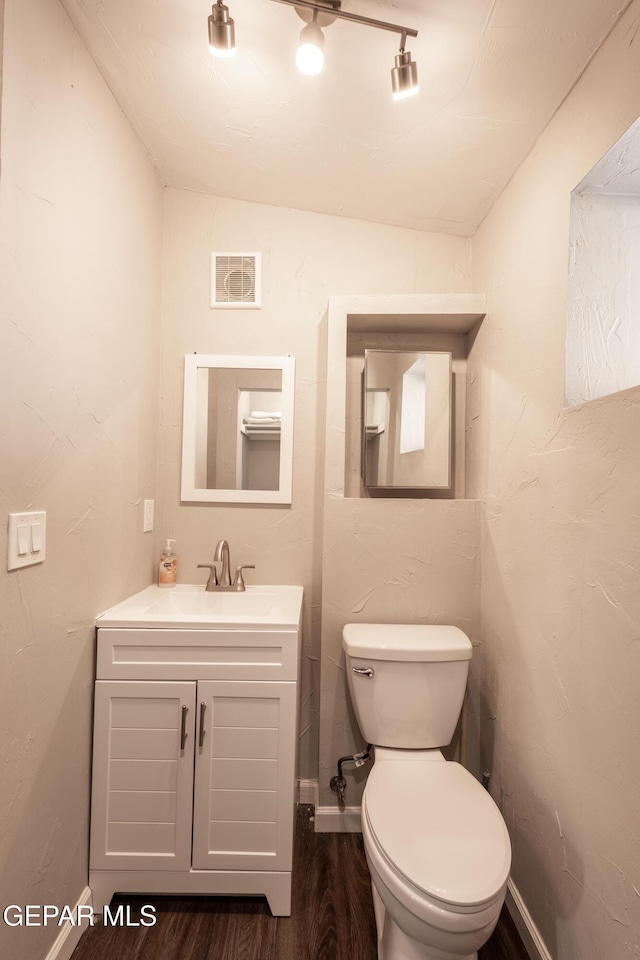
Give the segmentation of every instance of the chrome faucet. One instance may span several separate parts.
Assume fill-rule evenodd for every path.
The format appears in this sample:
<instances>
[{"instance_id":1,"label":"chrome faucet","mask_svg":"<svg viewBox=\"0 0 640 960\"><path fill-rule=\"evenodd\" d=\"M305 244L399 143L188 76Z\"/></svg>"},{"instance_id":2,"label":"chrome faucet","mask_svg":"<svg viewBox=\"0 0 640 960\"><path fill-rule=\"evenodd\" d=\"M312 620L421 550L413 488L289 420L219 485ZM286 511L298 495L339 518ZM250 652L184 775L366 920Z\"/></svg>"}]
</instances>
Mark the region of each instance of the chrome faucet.
<instances>
[{"instance_id":1,"label":"chrome faucet","mask_svg":"<svg viewBox=\"0 0 640 960\"><path fill-rule=\"evenodd\" d=\"M233 582L230 575L230 554L228 542L223 538L216 545L213 564L197 564L199 568L209 568L210 574L205 588L206 592L218 591L235 592L243 592L246 588L242 573L243 569L255 569L255 565L251 564L237 565ZM219 578L215 565L218 561L222 563L222 567Z\"/></svg>"},{"instance_id":2,"label":"chrome faucet","mask_svg":"<svg viewBox=\"0 0 640 960\"><path fill-rule=\"evenodd\" d=\"M229 545L226 539L221 539L217 544L214 555L214 561L218 562L222 560L222 568L219 583L220 587L231 586L230 571L230 558Z\"/></svg>"}]
</instances>

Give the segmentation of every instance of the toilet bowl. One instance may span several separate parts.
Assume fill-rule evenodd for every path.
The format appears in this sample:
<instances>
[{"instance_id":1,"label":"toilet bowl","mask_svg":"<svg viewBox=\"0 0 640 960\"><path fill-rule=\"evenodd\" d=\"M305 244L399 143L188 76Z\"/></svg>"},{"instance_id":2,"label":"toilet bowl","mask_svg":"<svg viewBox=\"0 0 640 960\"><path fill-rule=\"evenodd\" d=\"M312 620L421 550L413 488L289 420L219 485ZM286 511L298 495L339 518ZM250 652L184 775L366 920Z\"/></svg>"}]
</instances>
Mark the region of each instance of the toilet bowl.
<instances>
[{"instance_id":1,"label":"toilet bowl","mask_svg":"<svg viewBox=\"0 0 640 960\"><path fill-rule=\"evenodd\" d=\"M362 828L365 852L371 875L377 926L379 960L473 960L496 926L505 896L511 860L510 842L502 816L489 794L460 763L445 760L439 748L450 742L462 707L472 645L464 633L454 626L401 624L347 624L342 631L350 693L362 735L375 747L375 761L366 785L362 805Z\"/></svg>"},{"instance_id":2,"label":"toilet bowl","mask_svg":"<svg viewBox=\"0 0 640 960\"><path fill-rule=\"evenodd\" d=\"M406 751L423 755L398 760L399 752L379 750L364 793L362 811L363 841L374 888L379 960L471 960L493 932L503 905L510 865L510 846L507 831L498 809L481 785L458 763L445 761L439 751Z\"/></svg>"}]
</instances>

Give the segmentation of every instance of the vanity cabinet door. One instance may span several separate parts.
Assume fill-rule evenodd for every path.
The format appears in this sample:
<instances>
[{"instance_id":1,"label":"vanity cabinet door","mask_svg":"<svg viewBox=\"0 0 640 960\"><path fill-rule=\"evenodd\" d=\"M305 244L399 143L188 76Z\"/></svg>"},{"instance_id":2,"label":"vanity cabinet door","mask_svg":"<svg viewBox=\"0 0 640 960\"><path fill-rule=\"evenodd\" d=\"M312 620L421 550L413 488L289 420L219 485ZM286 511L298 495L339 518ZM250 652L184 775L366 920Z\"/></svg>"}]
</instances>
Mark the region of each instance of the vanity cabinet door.
<instances>
[{"instance_id":1,"label":"vanity cabinet door","mask_svg":"<svg viewBox=\"0 0 640 960\"><path fill-rule=\"evenodd\" d=\"M193 845L193 868L198 869L217 869L283 871L291 869L293 837L296 706L296 684L288 682L199 681L197 693L197 713Z\"/></svg>"},{"instance_id":2,"label":"vanity cabinet door","mask_svg":"<svg viewBox=\"0 0 640 960\"><path fill-rule=\"evenodd\" d=\"M113 870L189 870L191 857L191 836L195 699L195 682L96 681L95 700L91 845L91 868Z\"/></svg>"}]
</instances>

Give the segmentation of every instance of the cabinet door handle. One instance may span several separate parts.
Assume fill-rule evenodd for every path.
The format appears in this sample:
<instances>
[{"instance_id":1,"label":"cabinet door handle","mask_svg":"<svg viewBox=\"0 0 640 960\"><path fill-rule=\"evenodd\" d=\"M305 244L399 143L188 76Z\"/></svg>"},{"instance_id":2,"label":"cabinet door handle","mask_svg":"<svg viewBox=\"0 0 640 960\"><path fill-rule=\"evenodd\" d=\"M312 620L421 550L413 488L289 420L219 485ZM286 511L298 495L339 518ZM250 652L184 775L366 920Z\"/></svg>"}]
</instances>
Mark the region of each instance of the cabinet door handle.
<instances>
[{"instance_id":1,"label":"cabinet door handle","mask_svg":"<svg viewBox=\"0 0 640 960\"><path fill-rule=\"evenodd\" d=\"M188 707L186 705L182 705L181 712L181 724L180 747L180 751L184 750L187 736L186 727L186 719L188 711Z\"/></svg>"},{"instance_id":2,"label":"cabinet door handle","mask_svg":"<svg viewBox=\"0 0 640 960\"><path fill-rule=\"evenodd\" d=\"M201 749L203 745L205 732L204 727L204 718L206 707L206 703L201 701L200 706L199 736L199 746Z\"/></svg>"}]
</instances>

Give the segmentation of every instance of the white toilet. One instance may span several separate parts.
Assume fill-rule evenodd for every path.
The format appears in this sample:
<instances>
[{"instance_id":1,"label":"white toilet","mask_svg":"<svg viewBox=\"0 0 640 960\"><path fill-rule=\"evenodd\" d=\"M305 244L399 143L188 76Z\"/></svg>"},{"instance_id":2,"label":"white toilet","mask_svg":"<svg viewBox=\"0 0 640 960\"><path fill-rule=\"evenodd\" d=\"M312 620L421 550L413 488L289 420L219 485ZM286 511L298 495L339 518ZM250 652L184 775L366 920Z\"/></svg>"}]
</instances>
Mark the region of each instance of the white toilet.
<instances>
[{"instance_id":1,"label":"white toilet","mask_svg":"<svg viewBox=\"0 0 640 960\"><path fill-rule=\"evenodd\" d=\"M511 860L510 840L500 812L483 786L459 763L446 761L438 748L451 742L462 706L472 648L468 637L454 626L395 624L347 624L342 631L350 693L362 735L375 746L375 763L369 775L362 802L362 828L365 851L371 875L378 936L378 960L474 960L495 927L504 901Z\"/></svg>"}]
</instances>

